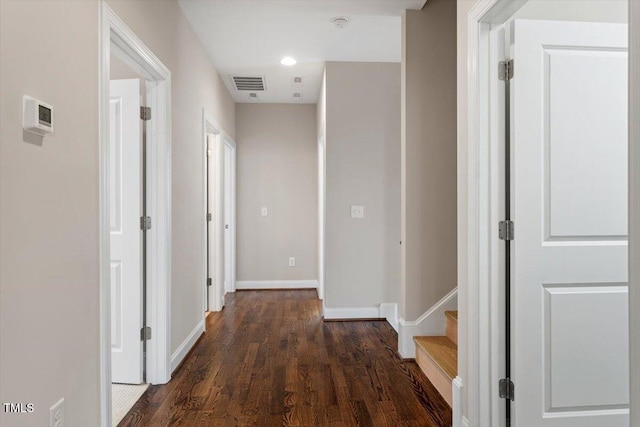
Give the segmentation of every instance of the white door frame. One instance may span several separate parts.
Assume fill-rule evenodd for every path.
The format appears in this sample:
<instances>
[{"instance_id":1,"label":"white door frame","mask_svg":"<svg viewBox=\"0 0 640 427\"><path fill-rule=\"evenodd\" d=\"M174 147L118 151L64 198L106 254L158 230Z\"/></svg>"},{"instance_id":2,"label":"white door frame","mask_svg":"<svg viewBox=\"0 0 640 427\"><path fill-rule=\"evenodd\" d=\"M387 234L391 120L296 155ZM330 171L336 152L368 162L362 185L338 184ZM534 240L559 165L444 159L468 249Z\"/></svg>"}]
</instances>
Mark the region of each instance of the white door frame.
<instances>
[{"instance_id":1,"label":"white door frame","mask_svg":"<svg viewBox=\"0 0 640 427\"><path fill-rule=\"evenodd\" d=\"M209 310L214 311L220 311L224 305L224 282L223 277L219 272L224 271L223 252L224 254L224 239L220 237L224 235L224 188L222 184L224 180L224 149L225 145L232 148L233 161L232 182L232 216L234 220L234 231L232 235L232 285L235 292L236 264L236 240L235 227L236 207L235 203L236 197L236 181L235 174L236 144L233 138L224 130L207 110L203 107L202 118L202 178L203 186L202 209L202 230L202 254L206 262L203 264L202 279L203 296L202 301L202 309L203 317L207 307L207 257L207 225L206 216L208 212L207 201L207 195L208 187L206 182L207 176L207 134L216 134L214 150L215 167L213 172L216 178L214 192L214 196L217 202L214 209L212 223L216 230L215 241L212 245L216 262L216 266L212 282L213 294L209 299Z\"/></svg>"},{"instance_id":2,"label":"white door frame","mask_svg":"<svg viewBox=\"0 0 640 427\"><path fill-rule=\"evenodd\" d=\"M236 143L228 134L223 133L224 146L230 149L230 164L226 165L226 156L224 157L225 161L225 186L230 184L230 197L231 201L230 208L230 226L231 230L230 237L230 253L226 254L226 245L225 248L225 255L229 255L231 259L230 264L231 265L229 289L225 288L225 292L235 292L236 288L236 162L237 156L236 147ZM230 182L226 182L227 177L226 172L226 168L230 168ZM226 267L226 257L225 259L225 269ZM225 201L225 210L226 208L226 199ZM223 192L227 189L223 188Z\"/></svg>"},{"instance_id":3,"label":"white door frame","mask_svg":"<svg viewBox=\"0 0 640 427\"><path fill-rule=\"evenodd\" d=\"M629 288L630 374L630 426L636 427L640 425L640 261L640 2L629 0L629 145Z\"/></svg>"},{"instance_id":4,"label":"white door frame","mask_svg":"<svg viewBox=\"0 0 640 427\"><path fill-rule=\"evenodd\" d=\"M320 127L320 134L318 138L318 285L317 289L318 297L322 302L322 315L324 313L325 278L325 231L326 219L325 221L326 210L325 206L326 202L326 139L325 130L326 126L324 120Z\"/></svg>"},{"instance_id":5,"label":"white door frame","mask_svg":"<svg viewBox=\"0 0 640 427\"><path fill-rule=\"evenodd\" d=\"M498 398L497 384L494 379L501 355L496 353L496 341L502 325L492 321L492 308L497 292L494 276L499 269L500 256L492 241L497 232L498 213L495 205L499 187L499 161L496 157L500 151L493 143L490 113L491 109L491 54L489 49L491 24L503 23L529 0L479 0L469 13L467 19L467 117L468 140L457 142L467 146L467 235L467 264L459 267L461 275L460 298L464 321L459 327L466 341L461 347L467 350L459 356L459 364L468 368L464 385L461 378L456 378L457 387L466 391L466 414L463 414L463 394L453 401L454 426L500 426L503 422L499 409L505 402ZM630 1L629 28L630 139L629 252L630 261L629 296L631 383L631 426L640 426L640 363L640 288L640 226L640 165L640 35L640 2Z\"/></svg>"},{"instance_id":6,"label":"white door frame","mask_svg":"<svg viewBox=\"0 0 640 427\"><path fill-rule=\"evenodd\" d=\"M147 212L152 218L152 226L147 235L147 325L153 329L153 339L148 342L146 364L147 382L154 384L163 384L171 379L170 348L170 333L171 315L170 306L171 282L171 73L132 31L103 1L99 10L100 29L99 36L99 190L100 291L100 421L102 427L111 427L111 342L110 319L110 279L109 158L109 102L110 58L112 51L135 70L147 77L147 106L152 107L152 119L147 126Z\"/></svg>"},{"instance_id":7,"label":"white door frame","mask_svg":"<svg viewBox=\"0 0 640 427\"><path fill-rule=\"evenodd\" d=\"M209 262L209 258L207 252L207 246L208 232L207 228L208 200L209 183L207 181L208 153L208 135L212 134L216 136L216 141L222 132L222 128L209 112L203 107L202 114L202 179L203 184L202 213L202 224L203 228L202 237L202 251L205 262L203 263L202 280L203 297L202 298L202 309L203 317L208 305L211 311L219 311L217 301L215 301L211 304L208 303L214 298L207 299L207 269ZM212 292L217 295L215 279L212 284ZM217 245L212 245L212 251L216 249ZM206 330L206 318L204 322ZM212 221L214 225L217 223ZM215 213L212 213L215 218ZM217 273L214 277L216 279Z\"/></svg>"}]
</instances>

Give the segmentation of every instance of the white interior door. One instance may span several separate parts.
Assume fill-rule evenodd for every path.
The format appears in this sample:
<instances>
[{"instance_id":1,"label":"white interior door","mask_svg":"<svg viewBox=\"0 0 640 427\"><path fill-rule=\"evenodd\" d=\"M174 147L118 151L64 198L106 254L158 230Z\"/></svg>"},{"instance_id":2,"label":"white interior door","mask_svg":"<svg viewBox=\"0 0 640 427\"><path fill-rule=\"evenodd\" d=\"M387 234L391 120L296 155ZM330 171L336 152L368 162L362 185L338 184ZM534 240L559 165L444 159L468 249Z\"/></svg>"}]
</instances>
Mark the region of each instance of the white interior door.
<instances>
[{"instance_id":1,"label":"white interior door","mask_svg":"<svg viewBox=\"0 0 640 427\"><path fill-rule=\"evenodd\" d=\"M225 292L232 292L232 265L233 261L232 250L232 229L233 225L232 208L232 148L225 143L224 152L225 159L224 176L224 249L224 261L225 265L224 274L224 288Z\"/></svg>"},{"instance_id":2,"label":"white interior door","mask_svg":"<svg viewBox=\"0 0 640 427\"><path fill-rule=\"evenodd\" d=\"M224 252L224 248L222 245L222 216L221 205L223 200L222 196L221 183L223 176L221 175L222 155L218 142L218 135L212 134L207 134L207 156L208 166L207 189L208 195L207 199L208 207L209 215L210 213L207 231L208 235L208 252L209 274L211 286L208 287L209 292L208 299L210 311L218 311L222 310L222 296L224 292L222 277L224 266L222 259Z\"/></svg>"},{"instance_id":3,"label":"white interior door","mask_svg":"<svg viewBox=\"0 0 640 427\"><path fill-rule=\"evenodd\" d=\"M512 84L512 138L515 238L513 245L513 354L515 393L515 427L612 427L628 425L628 402L627 206L627 26L619 24L584 23L516 20L512 27L512 56L515 62Z\"/></svg>"},{"instance_id":4,"label":"white interior door","mask_svg":"<svg viewBox=\"0 0 640 427\"><path fill-rule=\"evenodd\" d=\"M121 383L140 384L143 380L143 354L140 333L142 325L142 241L140 220L142 209L141 150L140 87L139 79L110 81L110 191L111 323L112 347L112 382Z\"/></svg>"}]
</instances>

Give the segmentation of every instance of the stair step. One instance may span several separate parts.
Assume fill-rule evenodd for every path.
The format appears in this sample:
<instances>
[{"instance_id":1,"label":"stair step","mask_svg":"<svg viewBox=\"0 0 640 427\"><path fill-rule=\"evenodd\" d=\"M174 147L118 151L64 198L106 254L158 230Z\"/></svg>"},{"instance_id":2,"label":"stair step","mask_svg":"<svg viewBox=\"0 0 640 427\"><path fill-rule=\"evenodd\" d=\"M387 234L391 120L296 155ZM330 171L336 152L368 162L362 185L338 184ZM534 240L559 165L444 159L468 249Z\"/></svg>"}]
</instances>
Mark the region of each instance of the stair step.
<instances>
[{"instance_id":1,"label":"stair step","mask_svg":"<svg viewBox=\"0 0 640 427\"><path fill-rule=\"evenodd\" d=\"M446 321L446 336L450 339L457 345L458 341L458 311L445 311Z\"/></svg>"},{"instance_id":2,"label":"stair step","mask_svg":"<svg viewBox=\"0 0 640 427\"><path fill-rule=\"evenodd\" d=\"M445 315L446 315L448 319L450 319L455 322L456 322L457 325L458 319L458 311L445 311Z\"/></svg>"},{"instance_id":3,"label":"stair step","mask_svg":"<svg viewBox=\"0 0 640 427\"><path fill-rule=\"evenodd\" d=\"M446 336L424 336L413 338L416 345L416 361L427 377L451 407L452 403L452 381L457 375L457 345Z\"/></svg>"}]
</instances>

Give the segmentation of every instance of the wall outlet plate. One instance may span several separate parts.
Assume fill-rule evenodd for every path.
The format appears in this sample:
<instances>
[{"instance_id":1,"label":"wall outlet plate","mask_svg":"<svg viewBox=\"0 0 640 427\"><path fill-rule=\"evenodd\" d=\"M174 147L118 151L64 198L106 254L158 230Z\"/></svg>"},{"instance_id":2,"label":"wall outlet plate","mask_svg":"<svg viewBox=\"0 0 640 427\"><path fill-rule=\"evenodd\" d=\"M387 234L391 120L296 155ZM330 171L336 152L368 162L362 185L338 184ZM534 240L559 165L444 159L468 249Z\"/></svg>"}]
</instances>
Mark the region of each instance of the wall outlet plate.
<instances>
[{"instance_id":1,"label":"wall outlet plate","mask_svg":"<svg viewBox=\"0 0 640 427\"><path fill-rule=\"evenodd\" d=\"M289 260L289 267L295 267L296 263L296 261L295 257L290 257Z\"/></svg>"},{"instance_id":2,"label":"wall outlet plate","mask_svg":"<svg viewBox=\"0 0 640 427\"><path fill-rule=\"evenodd\" d=\"M65 427L64 418L64 398L62 398L56 403L50 407L50 427Z\"/></svg>"},{"instance_id":3,"label":"wall outlet plate","mask_svg":"<svg viewBox=\"0 0 640 427\"><path fill-rule=\"evenodd\" d=\"M360 218L364 218L364 206L358 205L352 205L351 208L351 218L355 218L359 219Z\"/></svg>"}]
</instances>

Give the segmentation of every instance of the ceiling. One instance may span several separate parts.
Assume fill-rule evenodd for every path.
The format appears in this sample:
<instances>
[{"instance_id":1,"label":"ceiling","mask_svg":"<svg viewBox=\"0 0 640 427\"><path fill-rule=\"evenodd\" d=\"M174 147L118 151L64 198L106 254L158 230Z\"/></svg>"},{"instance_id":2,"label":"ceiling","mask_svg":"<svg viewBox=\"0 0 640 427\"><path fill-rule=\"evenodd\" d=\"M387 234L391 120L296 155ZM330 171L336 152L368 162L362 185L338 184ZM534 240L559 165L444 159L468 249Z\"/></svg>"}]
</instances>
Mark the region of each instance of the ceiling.
<instances>
[{"instance_id":1,"label":"ceiling","mask_svg":"<svg viewBox=\"0 0 640 427\"><path fill-rule=\"evenodd\" d=\"M260 102L265 103L316 103L322 78L325 61L383 62L401 62L401 16L405 9L421 9L427 0L178 0L189 21L201 40L234 99L238 103ZM266 91L256 93L258 98L251 98L248 91L237 91L231 76L261 76L265 79ZM347 17L350 21L346 28L339 29L331 22L334 17ZM288 67L279 64L284 56L293 56L297 61L296 65ZM293 84L293 77L303 77L302 86ZM293 98L294 92L300 94L300 98Z\"/></svg>"}]
</instances>

